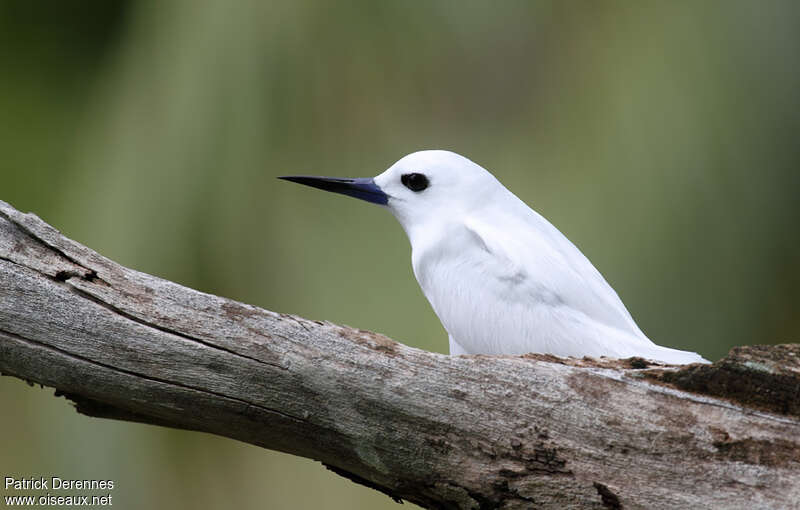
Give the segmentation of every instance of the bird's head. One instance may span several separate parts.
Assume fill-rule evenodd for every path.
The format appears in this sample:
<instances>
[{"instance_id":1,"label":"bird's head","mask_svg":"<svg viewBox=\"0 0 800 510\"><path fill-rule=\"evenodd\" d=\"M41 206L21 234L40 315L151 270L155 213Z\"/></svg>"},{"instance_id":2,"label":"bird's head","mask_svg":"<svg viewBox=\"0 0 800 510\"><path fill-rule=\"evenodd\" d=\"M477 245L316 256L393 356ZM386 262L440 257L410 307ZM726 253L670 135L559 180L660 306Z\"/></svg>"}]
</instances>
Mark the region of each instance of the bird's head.
<instances>
[{"instance_id":1,"label":"bird's head","mask_svg":"<svg viewBox=\"0 0 800 510\"><path fill-rule=\"evenodd\" d=\"M499 189L504 189L492 175L480 166L468 159L453 152L441 150L427 150L409 154L398 161L381 174L373 178L342 178L311 176L286 176L281 179L351 196L387 207L408 232L414 226L424 224L432 218L440 219L465 213L483 206L493 199L493 194Z\"/></svg>"}]
</instances>

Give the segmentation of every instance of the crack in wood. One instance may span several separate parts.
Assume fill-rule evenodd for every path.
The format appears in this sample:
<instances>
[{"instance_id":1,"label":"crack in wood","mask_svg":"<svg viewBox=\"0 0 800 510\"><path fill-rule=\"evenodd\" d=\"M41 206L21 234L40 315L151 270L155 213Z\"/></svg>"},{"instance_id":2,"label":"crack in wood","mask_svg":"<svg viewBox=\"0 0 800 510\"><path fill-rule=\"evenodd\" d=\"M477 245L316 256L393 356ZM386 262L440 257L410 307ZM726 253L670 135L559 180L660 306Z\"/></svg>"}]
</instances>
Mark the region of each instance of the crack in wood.
<instances>
[{"instance_id":1,"label":"crack in wood","mask_svg":"<svg viewBox=\"0 0 800 510\"><path fill-rule=\"evenodd\" d=\"M54 252L71 263L86 270L87 274L94 274L94 279L101 280L95 271L85 266L65 253L64 251L41 238L34 232L24 224L2 210L2 207L0 207L0 216L14 226L21 232L36 243ZM52 227L43 222L42 220L34 216L35 219L41 222L42 226L52 229ZM61 234L53 229L55 234L59 235ZM0 206L4 205L1 201ZM18 213L18 211L13 212Z\"/></svg>"},{"instance_id":2,"label":"crack in wood","mask_svg":"<svg viewBox=\"0 0 800 510\"><path fill-rule=\"evenodd\" d=\"M83 298L88 300L118 315L141 325L183 338L190 341L196 342L204 346L264 365L269 366L283 370L289 370L284 366L276 363L272 363L255 357L246 355L187 334L140 318L104 301L98 297L81 289L68 285L71 291Z\"/></svg>"},{"instance_id":3,"label":"crack in wood","mask_svg":"<svg viewBox=\"0 0 800 510\"><path fill-rule=\"evenodd\" d=\"M600 495L602 503L604 507L613 510L621 510L624 508L620 501L618 496L614 493L605 485L594 481L593 486L597 491L598 495Z\"/></svg>"},{"instance_id":4,"label":"crack in wood","mask_svg":"<svg viewBox=\"0 0 800 510\"><path fill-rule=\"evenodd\" d=\"M29 338L24 337L15 333L0 329L0 334L13 338L19 341L37 345L40 347L59 353L65 356L116 372L143 379L199 392L225 399L238 402L245 405L298 422L306 422L307 420L284 412L266 407L259 404L211 390L194 386L182 384L177 382L154 377L117 367L94 360L85 357ZM44 381L35 380L36 383L50 386L50 384Z\"/></svg>"}]
</instances>

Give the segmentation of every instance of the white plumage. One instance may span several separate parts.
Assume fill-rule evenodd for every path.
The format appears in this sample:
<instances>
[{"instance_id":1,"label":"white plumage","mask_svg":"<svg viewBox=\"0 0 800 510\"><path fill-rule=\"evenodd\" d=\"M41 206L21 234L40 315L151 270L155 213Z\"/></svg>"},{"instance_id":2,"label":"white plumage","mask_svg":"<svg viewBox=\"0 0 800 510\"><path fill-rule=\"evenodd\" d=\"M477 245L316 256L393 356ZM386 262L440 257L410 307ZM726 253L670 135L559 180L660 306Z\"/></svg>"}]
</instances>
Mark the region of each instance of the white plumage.
<instances>
[{"instance_id":1,"label":"white plumage","mask_svg":"<svg viewBox=\"0 0 800 510\"><path fill-rule=\"evenodd\" d=\"M589 261L563 234L509 191L490 173L470 160L452 152L433 150L413 153L403 158L373 180L365 179L350 180L308 177L288 177L293 181L354 196L386 206L403 226L411 243L413 271L423 291L450 336L450 354L519 354L533 352L575 357L590 356L628 357L635 356L676 364L708 362L697 354L656 345L643 334L616 293Z\"/></svg>"}]
</instances>

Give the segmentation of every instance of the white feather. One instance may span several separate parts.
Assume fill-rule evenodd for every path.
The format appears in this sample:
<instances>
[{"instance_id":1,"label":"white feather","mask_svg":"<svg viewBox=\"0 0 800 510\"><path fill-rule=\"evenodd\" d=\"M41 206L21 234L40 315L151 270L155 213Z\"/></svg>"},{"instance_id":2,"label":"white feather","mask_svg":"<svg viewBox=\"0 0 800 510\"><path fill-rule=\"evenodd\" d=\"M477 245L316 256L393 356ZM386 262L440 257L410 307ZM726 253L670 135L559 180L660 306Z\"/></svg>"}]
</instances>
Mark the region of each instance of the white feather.
<instances>
[{"instance_id":1,"label":"white feather","mask_svg":"<svg viewBox=\"0 0 800 510\"><path fill-rule=\"evenodd\" d=\"M566 356L642 357L675 364L708 362L695 353L658 346L649 340L636 324L617 294L583 254L558 230L509 191L488 172L468 159L448 151L422 151L405 157L375 179L375 183L389 196L388 207L404 227L412 246L412 266L418 282L449 335L451 354L517 354L535 352ZM430 186L416 193L402 185L401 176L410 173L426 174Z\"/></svg>"}]
</instances>

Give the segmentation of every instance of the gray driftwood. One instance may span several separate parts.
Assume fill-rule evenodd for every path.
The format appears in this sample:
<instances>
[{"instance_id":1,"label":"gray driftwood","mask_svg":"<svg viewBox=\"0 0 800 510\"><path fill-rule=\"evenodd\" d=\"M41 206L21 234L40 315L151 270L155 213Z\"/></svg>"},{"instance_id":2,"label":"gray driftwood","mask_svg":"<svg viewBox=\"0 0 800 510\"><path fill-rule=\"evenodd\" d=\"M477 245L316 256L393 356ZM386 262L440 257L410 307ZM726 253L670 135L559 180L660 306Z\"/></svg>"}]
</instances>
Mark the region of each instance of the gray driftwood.
<instances>
[{"instance_id":1,"label":"gray driftwood","mask_svg":"<svg viewBox=\"0 0 800 510\"><path fill-rule=\"evenodd\" d=\"M55 388L84 414L208 432L320 461L339 474L388 494L430 508L792 508L800 503L800 349L798 345L739 348L713 366L665 367L640 360L572 360L540 355L451 357L407 347L377 333L272 312L193 290L119 265L67 238L32 214L23 214L0 201L0 372Z\"/></svg>"}]
</instances>

